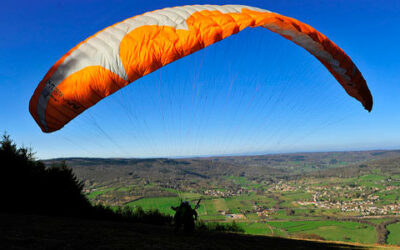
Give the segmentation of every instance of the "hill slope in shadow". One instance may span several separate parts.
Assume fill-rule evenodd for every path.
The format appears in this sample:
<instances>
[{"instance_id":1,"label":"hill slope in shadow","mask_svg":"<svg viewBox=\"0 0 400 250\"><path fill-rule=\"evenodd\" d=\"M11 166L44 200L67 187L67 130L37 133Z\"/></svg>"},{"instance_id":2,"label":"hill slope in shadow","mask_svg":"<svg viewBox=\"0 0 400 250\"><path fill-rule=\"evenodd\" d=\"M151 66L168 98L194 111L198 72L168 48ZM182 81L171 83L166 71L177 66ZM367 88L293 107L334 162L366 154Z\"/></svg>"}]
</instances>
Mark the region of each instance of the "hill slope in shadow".
<instances>
[{"instance_id":1,"label":"hill slope in shadow","mask_svg":"<svg viewBox=\"0 0 400 250\"><path fill-rule=\"evenodd\" d=\"M368 249L369 247L358 245L300 240L263 236L257 236L231 233L197 232L190 236L179 233L173 233L170 228L158 226L133 223L88 220L76 218L13 214L0 213L0 249L99 249L220 249Z\"/></svg>"}]
</instances>

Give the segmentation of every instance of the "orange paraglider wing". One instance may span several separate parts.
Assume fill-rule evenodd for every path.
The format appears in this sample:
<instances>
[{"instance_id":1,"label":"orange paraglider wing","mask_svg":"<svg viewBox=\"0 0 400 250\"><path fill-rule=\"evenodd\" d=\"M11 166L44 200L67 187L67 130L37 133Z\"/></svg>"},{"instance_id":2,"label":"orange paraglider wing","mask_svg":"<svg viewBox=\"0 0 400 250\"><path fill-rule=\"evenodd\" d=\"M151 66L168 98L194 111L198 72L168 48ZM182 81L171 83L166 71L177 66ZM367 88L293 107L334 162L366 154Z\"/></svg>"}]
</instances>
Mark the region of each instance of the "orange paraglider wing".
<instances>
[{"instance_id":1,"label":"orange paraglider wing","mask_svg":"<svg viewBox=\"0 0 400 250\"><path fill-rule=\"evenodd\" d=\"M353 62L341 49L325 36L310 26L292 18L283 16L269 11L247 6L235 5L218 6L214 5L195 5L162 9L147 13L124 20L105 29L86 39L71 50L55 63L39 84L30 101L30 112L38 124L44 132L52 132L61 128L75 117L107 96L134 81L174 61L219 41L248 27L264 27L292 41L305 49L317 58L331 73L343 87L349 95L357 99L369 112L372 108L372 97L365 80Z\"/></svg>"}]
</instances>

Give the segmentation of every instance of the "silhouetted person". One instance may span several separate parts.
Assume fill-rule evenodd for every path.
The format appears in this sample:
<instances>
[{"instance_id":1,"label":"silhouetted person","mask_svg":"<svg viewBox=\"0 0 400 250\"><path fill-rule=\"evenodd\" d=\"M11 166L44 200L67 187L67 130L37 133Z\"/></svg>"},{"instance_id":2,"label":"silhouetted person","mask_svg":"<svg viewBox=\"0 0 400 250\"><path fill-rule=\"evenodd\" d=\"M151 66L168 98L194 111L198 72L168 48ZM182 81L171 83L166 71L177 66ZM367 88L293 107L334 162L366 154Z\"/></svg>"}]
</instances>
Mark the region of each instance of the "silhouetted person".
<instances>
[{"instance_id":1,"label":"silhouetted person","mask_svg":"<svg viewBox=\"0 0 400 250\"><path fill-rule=\"evenodd\" d=\"M184 232L187 233L192 233L194 230L195 224L195 220L197 220L198 215L195 209L193 209L190 205L188 201L184 201L177 207L170 207L177 212L175 213L174 217L174 221L175 225L174 231L177 232L183 223Z\"/></svg>"}]
</instances>

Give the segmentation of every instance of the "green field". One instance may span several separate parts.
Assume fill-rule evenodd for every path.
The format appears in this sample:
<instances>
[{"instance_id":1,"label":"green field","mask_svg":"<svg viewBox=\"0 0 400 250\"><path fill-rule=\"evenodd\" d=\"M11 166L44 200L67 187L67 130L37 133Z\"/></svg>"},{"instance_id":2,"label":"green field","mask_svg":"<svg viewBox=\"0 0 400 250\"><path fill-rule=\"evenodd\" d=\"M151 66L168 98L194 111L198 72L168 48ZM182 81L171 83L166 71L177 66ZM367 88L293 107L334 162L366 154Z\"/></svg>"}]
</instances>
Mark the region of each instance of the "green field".
<instances>
[{"instance_id":1,"label":"green field","mask_svg":"<svg viewBox=\"0 0 400 250\"><path fill-rule=\"evenodd\" d=\"M391 224L387 226L388 232L389 230L389 234L387 239L387 243L389 244L396 245L400 245L400 222L392 224Z\"/></svg>"},{"instance_id":2,"label":"green field","mask_svg":"<svg viewBox=\"0 0 400 250\"><path fill-rule=\"evenodd\" d=\"M292 237L308 235L318 235L326 240L337 241L342 241L366 243L371 244L376 243L376 232L373 227L365 224L354 222L326 221L268 221L266 222L239 222L238 224L243 227L246 233L251 234L259 234L279 236L292 236ZM398 244L395 240L392 244ZM400 226L397 230L400 230Z\"/></svg>"},{"instance_id":3,"label":"green field","mask_svg":"<svg viewBox=\"0 0 400 250\"><path fill-rule=\"evenodd\" d=\"M363 243L376 243L376 233L375 229L371 226L365 224L354 222L328 221L287 221L279 222L269 221L268 224L274 228L277 228L286 231L290 235L294 235L298 233L307 234L315 234L320 236L327 240L338 241L353 241Z\"/></svg>"},{"instance_id":4,"label":"green field","mask_svg":"<svg viewBox=\"0 0 400 250\"><path fill-rule=\"evenodd\" d=\"M98 195L102 195L103 194L111 191L115 189L114 187L109 187L111 188L99 188L98 190L94 191L87 195L87 196L89 199L93 199L97 197Z\"/></svg>"},{"instance_id":5,"label":"green field","mask_svg":"<svg viewBox=\"0 0 400 250\"><path fill-rule=\"evenodd\" d=\"M194 204L196 203L200 197L200 194L190 193L182 193L181 198L177 196L173 197L164 197L144 198L131 202L130 202L125 205L132 207L141 207L145 210L153 210L158 209L160 212L171 215L174 214L174 210L171 209L171 206L178 206L182 200L187 200ZM209 199L201 202L202 206L198 210L199 215L216 215L215 209Z\"/></svg>"},{"instance_id":6,"label":"green field","mask_svg":"<svg viewBox=\"0 0 400 250\"><path fill-rule=\"evenodd\" d=\"M268 224L264 223L252 223L244 222L240 222L236 224L240 225L243 228L247 234L269 235L272 235L273 233L273 232Z\"/></svg>"},{"instance_id":7,"label":"green field","mask_svg":"<svg viewBox=\"0 0 400 250\"><path fill-rule=\"evenodd\" d=\"M128 203L127 205L133 207L141 207L145 210L153 210L157 209L161 212L166 214L173 215L175 211L171 209L171 206L177 206L181 203L179 197L157 197L155 198L145 198Z\"/></svg>"}]
</instances>

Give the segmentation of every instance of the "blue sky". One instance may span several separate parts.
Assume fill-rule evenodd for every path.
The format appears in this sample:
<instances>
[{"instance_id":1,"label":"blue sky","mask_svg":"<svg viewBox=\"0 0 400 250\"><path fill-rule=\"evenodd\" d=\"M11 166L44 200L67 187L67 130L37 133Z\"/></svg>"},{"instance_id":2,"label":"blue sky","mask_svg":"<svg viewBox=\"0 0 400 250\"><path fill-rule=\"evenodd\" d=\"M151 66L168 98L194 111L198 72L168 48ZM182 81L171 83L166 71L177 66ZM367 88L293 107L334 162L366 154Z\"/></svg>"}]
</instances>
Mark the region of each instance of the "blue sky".
<instances>
[{"instance_id":1,"label":"blue sky","mask_svg":"<svg viewBox=\"0 0 400 250\"><path fill-rule=\"evenodd\" d=\"M352 150L400 148L400 51L398 44L400 37L400 2L396 0L374 1L197 1L5 1L0 11L0 25L2 33L0 39L0 130L8 132L17 143L33 147L39 158L75 156L102 157L138 157L208 155L339 150ZM347 96L340 86L319 62L299 47L264 29L250 29L167 66L137 81L102 101L57 132L50 134L42 133L29 113L28 104L33 91L50 67L64 54L78 43L99 30L132 16L160 8L190 4L244 4L266 9L295 18L311 25L334 41L351 57L365 77L374 97L374 107L371 113L366 112L357 101Z\"/></svg>"}]
</instances>

